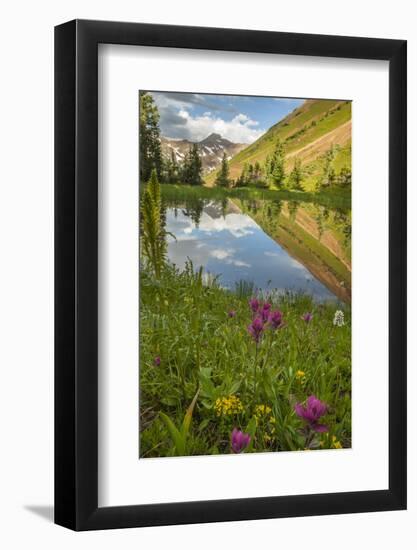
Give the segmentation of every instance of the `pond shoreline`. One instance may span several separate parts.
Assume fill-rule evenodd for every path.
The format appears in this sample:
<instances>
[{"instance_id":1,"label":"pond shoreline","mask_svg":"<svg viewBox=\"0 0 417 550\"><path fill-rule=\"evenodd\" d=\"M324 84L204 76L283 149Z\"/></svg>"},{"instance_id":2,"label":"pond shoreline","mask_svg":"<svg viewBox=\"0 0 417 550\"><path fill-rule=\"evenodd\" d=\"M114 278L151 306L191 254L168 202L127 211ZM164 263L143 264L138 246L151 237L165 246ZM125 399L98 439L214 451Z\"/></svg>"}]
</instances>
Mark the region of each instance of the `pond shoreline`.
<instances>
[{"instance_id":1,"label":"pond shoreline","mask_svg":"<svg viewBox=\"0 0 417 550\"><path fill-rule=\"evenodd\" d=\"M312 202L326 207L347 210L351 210L351 195L350 191L341 190L323 191L315 193L301 191L279 190L264 189L251 187L227 189L219 187L195 186L183 184L161 184L161 190L162 196L169 200L171 198L178 198L182 195L183 199L190 198L197 198L213 199L232 198L270 200L284 200L300 202ZM143 190L145 186L139 186L140 194Z\"/></svg>"}]
</instances>

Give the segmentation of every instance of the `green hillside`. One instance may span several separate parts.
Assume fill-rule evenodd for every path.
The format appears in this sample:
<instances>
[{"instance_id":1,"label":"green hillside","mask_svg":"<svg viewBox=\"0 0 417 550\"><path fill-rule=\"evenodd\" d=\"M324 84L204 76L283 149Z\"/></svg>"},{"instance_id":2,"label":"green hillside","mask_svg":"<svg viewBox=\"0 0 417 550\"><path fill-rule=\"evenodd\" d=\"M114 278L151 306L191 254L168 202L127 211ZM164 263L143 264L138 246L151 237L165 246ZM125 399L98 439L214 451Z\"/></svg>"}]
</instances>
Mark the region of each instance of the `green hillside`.
<instances>
[{"instance_id":1,"label":"green hillside","mask_svg":"<svg viewBox=\"0 0 417 550\"><path fill-rule=\"evenodd\" d=\"M292 170L296 158L301 161L304 174L304 189L312 190L319 175L322 171L326 152L332 147L334 148L334 158L333 165L337 171L345 167L350 169L351 157L351 101L323 100L306 100L302 105L272 127L256 141L233 157L230 162L230 177L234 179L238 178L245 164L258 162L263 166L268 156L272 155L278 139L283 142L285 153L285 170L287 174ZM206 179L206 185L213 185L216 173L211 173Z\"/></svg>"},{"instance_id":2,"label":"green hillside","mask_svg":"<svg viewBox=\"0 0 417 550\"><path fill-rule=\"evenodd\" d=\"M275 240L295 258L308 268L310 272L341 299L346 302L350 302L351 284L351 265L350 230L351 224L350 213L327 209L312 203L299 203L292 201L267 201L263 200L249 201L233 199L234 203L239 206L240 210L253 218L271 238Z\"/></svg>"}]
</instances>

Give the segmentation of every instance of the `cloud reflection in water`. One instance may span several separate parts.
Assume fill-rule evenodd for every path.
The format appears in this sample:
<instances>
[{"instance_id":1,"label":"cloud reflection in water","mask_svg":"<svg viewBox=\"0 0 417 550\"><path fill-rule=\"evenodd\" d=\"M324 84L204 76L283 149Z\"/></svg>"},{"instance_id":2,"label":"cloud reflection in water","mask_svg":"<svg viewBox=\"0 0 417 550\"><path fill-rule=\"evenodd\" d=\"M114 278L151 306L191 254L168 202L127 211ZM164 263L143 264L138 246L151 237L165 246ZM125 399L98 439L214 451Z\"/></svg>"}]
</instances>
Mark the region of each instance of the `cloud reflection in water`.
<instances>
[{"instance_id":1,"label":"cloud reflection in water","mask_svg":"<svg viewBox=\"0 0 417 550\"><path fill-rule=\"evenodd\" d=\"M313 295L318 300L333 299L334 295L299 262L290 256L288 252L267 235L247 214L223 211L220 204L212 201L204 206L198 225L192 219L185 208L167 208L167 230L176 236L176 241L170 236L168 244L168 258L180 268L183 268L187 258L191 259L196 269L203 265L204 271L219 276L219 283L231 289L240 280L251 281L258 289L275 289L282 291L287 289L296 291L301 290Z\"/></svg>"}]
</instances>

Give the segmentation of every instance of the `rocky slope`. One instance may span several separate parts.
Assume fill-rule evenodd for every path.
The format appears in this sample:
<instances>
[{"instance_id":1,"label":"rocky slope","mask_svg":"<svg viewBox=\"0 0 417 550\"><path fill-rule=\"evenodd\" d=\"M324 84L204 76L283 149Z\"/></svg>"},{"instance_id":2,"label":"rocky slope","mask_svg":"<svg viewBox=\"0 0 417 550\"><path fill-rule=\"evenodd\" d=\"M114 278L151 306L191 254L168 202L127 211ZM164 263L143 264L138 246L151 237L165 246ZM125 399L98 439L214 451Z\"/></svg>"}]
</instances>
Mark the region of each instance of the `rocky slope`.
<instances>
[{"instance_id":1,"label":"rocky slope","mask_svg":"<svg viewBox=\"0 0 417 550\"><path fill-rule=\"evenodd\" d=\"M215 170L220 164L223 158L225 152L229 160L246 147L246 144L233 143L220 135L213 133L201 141L197 142L203 166L203 172L207 174ZM163 137L162 136L161 141L163 156L171 158L172 150L178 163L182 162L185 156L194 143L188 140L175 140Z\"/></svg>"}]
</instances>

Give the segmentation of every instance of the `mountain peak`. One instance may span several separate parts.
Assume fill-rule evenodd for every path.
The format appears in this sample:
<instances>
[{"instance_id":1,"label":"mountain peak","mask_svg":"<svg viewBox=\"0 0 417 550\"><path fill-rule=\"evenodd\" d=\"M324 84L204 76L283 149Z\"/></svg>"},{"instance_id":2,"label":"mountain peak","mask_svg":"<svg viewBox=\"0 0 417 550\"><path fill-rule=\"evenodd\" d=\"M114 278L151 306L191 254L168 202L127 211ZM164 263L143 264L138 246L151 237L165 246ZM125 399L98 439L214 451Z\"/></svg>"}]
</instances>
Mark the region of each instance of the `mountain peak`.
<instances>
[{"instance_id":1,"label":"mountain peak","mask_svg":"<svg viewBox=\"0 0 417 550\"><path fill-rule=\"evenodd\" d=\"M230 159L241 150L245 147L245 145L232 142L223 137L219 133L213 132L204 139L194 143L198 146L200 157L202 161L203 169L205 173L212 171L217 169L221 162L225 153L228 159ZM163 155L170 159L173 152L178 163L182 162L186 157L193 142L186 140L176 140L162 137L161 142Z\"/></svg>"},{"instance_id":2,"label":"mountain peak","mask_svg":"<svg viewBox=\"0 0 417 550\"><path fill-rule=\"evenodd\" d=\"M213 132L205 138L199 142L201 143L199 144L208 144L218 142L227 143L231 143L230 141L223 137L219 134Z\"/></svg>"}]
</instances>

